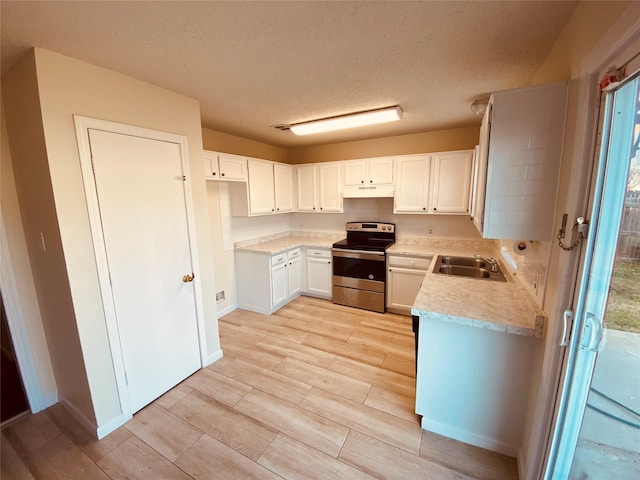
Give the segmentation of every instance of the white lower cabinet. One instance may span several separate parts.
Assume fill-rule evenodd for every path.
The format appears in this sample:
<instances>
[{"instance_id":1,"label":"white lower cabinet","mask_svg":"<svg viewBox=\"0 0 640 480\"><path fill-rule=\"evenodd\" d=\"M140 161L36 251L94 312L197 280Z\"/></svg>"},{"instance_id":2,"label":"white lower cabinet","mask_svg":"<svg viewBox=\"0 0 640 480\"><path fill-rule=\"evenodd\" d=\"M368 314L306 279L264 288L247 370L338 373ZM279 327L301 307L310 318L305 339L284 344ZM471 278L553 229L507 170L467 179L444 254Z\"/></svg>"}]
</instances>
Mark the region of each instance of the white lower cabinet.
<instances>
[{"instance_id":1,"label":"white lower cabinet","mask_svg":"<svg viewBox=\"0 0 640 480\"><path fill-rule=\"evenodd\" d=\"M406 315L410 315L412 306L420 289L422 283L430 265L432 257L408 257L396 255L388 255L387 262L387 305L386 307L389 312Z\"/></svg>"},{"instance_id":2,"label":"white lower cabinet","mask_svg":"<svg viewBox=\"0 0 640 480\"><path fill-rule=\"evenodd\" d=\"M239 308L269 315L301 293L301 248L295 248L278 254L270 255L261 253L237 251L235 255L236 267L238 304Z\"/></svg>"},{"instance_id":3,"label":"white lower cabinet","mask_svg":"<svg viewBox=\"0 0 640 480\"><path fill-rule=\"evenodd\" d=\"M304 293L323 298L332 298L332 267L331 250L322 248L307 248L306 253L306 280L304 289Z\"/></svg>"}]
</instances>

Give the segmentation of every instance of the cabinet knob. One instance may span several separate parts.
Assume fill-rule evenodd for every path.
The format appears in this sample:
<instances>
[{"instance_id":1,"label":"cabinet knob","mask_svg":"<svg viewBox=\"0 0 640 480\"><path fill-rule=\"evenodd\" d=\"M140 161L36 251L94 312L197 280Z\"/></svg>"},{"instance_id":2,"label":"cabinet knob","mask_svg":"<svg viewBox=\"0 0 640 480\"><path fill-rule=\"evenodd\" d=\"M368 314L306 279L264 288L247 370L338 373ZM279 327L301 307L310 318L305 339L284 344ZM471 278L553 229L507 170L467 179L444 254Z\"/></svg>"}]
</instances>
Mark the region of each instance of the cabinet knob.
<instances>
[{"instance_id":1,"label":"cabinet knob","mask_svg":"<svg viewBox=\"0 0 640 480\"><path fill-rule=\"evenodd\" d=\"M423 211L426 210L426 207L423 207L422 209Z\"/></svg>"},{"instance_id":2,"label":"cabinet knob","mask_svg":"<svg viewBox=\"0 0 640 480\"><path fill-rule=\"evenodd\" d=\"M437 207L436 209L434 206L433 211L437 211Z\"/></svg>"},{"instance_id":3,"label":"cabinet knob","mask_svg":"<svg viewBox=\"0 0 640 480\"><path fill-rule=\"evenodd\" d=\"M316 210L316 207L313 207L313 210Z\"/></svg>"},{"instance_id":4,"label":"cabinet knob","mask_svg":"<svg viewBox=\"0 0 640 480\"><path fill-rule=\"evenodd\" d=\"M372 179L371 181L370 179L370 183L373 183Z\"/></svg>"},{"instance_id":5,"label":"cabinet knob","mask_svg":"<svg viewBox=\"0 0 640 480\"><path fill-rule=\"evenodd\" d=\"M220 175L224 177L225 175L225 173L220 173L222 174Z\"/></svg>"},{"instance_id":6,"label":"cabinet knob","mask_svg":"<svg viewBox=\"0 0 640 480\"><path fill-rule=\"evenodd\" d=\"M323 210L323 207L320 207L320 210Z\"/></svg>"},{"instance_id":7,"label":"cabinet knob","mask_svg":"<svg viewBox=\"0 0 640 480\"><path fill-rule=\"evenodd\" d=\"M216 172L212 172L212 175L215 176L216 176Z\"/></svg>"},{"instance_id":8,"label":"cabinet knob","mask_svg":"<svg viewBox=\"0 0 640 480\"><path fill-rule=\"evenodd\" d=\"M329 264L331 264L331 261L326 262Z\"/></svg>"},{"instance_id":9,"label":"cabinet knob","mask_svg":"<svg viewBox=\"0 0 640 480\"><path fill-rule=\"evenodd\" d=\"M281 208L277 208L278 212L280 209Z\"/></svg>"},{"instance_id":10,"label":"cabinet knob","mask_svg":"<svg viewBox=\"0 0 640 480\"><path fill-rule=\"evenodd\" d=\"M361 183L364 183L364 180L362 180Z\"/></svg>"}]
</instances>

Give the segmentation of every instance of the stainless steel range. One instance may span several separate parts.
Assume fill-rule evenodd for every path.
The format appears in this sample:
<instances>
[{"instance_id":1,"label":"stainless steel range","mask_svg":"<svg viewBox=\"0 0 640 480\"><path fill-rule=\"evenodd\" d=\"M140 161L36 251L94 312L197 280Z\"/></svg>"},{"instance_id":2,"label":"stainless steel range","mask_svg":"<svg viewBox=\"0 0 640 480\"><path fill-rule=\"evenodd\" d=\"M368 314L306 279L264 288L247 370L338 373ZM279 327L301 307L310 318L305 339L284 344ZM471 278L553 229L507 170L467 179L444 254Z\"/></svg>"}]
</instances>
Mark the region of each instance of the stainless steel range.
<instances>
[{"instance_id":1,"label":"stainless steel range","mask_svg":"<svg viewBox=\"0 0 640 480\"><path fill-rule=\"evenodd\" d=\"M395 242L395 225L390 223L368 222L351 222L346 224L347 238L334 244L332 249L333 265L333 284L332 288L333 302L339 304L380 312L385 312L386 286L386 249Z\"/></svg>"}]
</instances>

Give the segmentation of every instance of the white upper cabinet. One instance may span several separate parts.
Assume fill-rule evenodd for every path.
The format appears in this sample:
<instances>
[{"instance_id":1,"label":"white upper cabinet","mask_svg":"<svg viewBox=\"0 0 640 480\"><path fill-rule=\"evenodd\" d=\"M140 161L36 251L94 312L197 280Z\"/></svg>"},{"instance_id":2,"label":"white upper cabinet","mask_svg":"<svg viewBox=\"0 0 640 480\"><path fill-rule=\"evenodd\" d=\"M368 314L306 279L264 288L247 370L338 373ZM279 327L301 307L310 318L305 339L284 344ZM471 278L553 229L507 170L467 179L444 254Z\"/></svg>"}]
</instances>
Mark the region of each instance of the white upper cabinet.
<instances>
[{"instance_id":1,"label":"white upper cabinet","mask_svg":"<svg viewBox=\"0 0 640 480\"><path fill-rule=\"evenodd\" d=\"M249 215L261 215L275 213L275 188L273 162L253 159L249 159L248 163L249 177L248 187L249 197Z\"/></svg>"},{"instance_id":2,"label":"white upper cabinet","mask_svg":"<svg viewBox=\"0 0 640 480\"><path fill-rule=\"evenodd\" d=\"M238 216L253 216L292 212L294 204L293 166L259 159L249 158L247 163L248 179L247 184L237 184L230 190L232 214Z\"/></svg>"},{"instance_id":3,"label":"white upper cabinet","mask_svg":"<svg viewBox=\"0 0 640 480\"><path fill-rule=\"evenodd\" d=\"M335 213L343 211L342 184L342 164L339 162L328 162L323 164L301 165L296 167L296 211L305 212Z\"/></svg>"},{"instance_id":4,"label":"white upper cabinet","mask_svg":"<svg viewBox=\"0 0 640 480\"><path fill-rule=\"evenodd\" d=\"M341 163L335 162L330 162L326 164L317 165L318 177L318 198L320 211L324 213L330 213L343 212L343 200L341 191L342 179L341 177L342 167Z\"/></svg>"},{"instance_id":5,"label":"white upper cabinet","mask_svg":"<svg viewBox=\"0 0 640 480\"><path fill-rule=\"evenodd\" d=\"M215 152L203 150L203 157L205 173L205 178L208 179L232 181L247 181L247 159L236 155Z\"/></svg>"},{"instance_id":6,"label":"white upper cabinet","mask_svg":"<svg viewBox=\"0 0 640 480\"><path fill-rule=\"evenodd\" d=\"M394 213L464 214L468 214L471 185L472 151L444 152L432 154L414 155L405 156L397 159L396 166L397 174L394 202Z\"/></svg>"},{"instance_id":7,"label":"white upper cabinet","mask_svg":"<svg viewBox=\"0 0 640 480\"><path fill-rule=\"evenodd\" d=\"M317 184L316 175L317 171L315 165L304 165L296 167L296 211L307 211L311 212L316 210L316 196Z\"/></svg>"},{"instance_id":8,"label":"white upper cabinet","mask_svg":"<svg viewBox=\"0 0 640 480\"><path fill-rule=\"evenodd\" d=\"M430 206L432 213L449 214L468 214L471 183L473 151L462 151L456 152L437 153L431 156L431 201Z\"/></svg>"},{"instance_id":9,"label":"white upper cabinet","mask_svg":"<svg viewBox=\"0 0 640 480\"><path fill-rule=\"evenodd\" d=\"M416 155L403 157L397 160L397 182L394 200L394 213L428 213L429 203L430 155Z\"/></svg>"},{"instance_id":10,"label":"white upper cabinet","mask_svg":"<svg viewBox=\"0 0 640 480\"><path fill-rule=\"evenodd\" d=\"M567 96L567 87L565 83L546 85L495 93L491 97L484 121L481 137L479 160L479 196L483 182L483 167L486 158L486 187L483 209L479 204L477 217L484 213L484 217L474 221L485 238L547 240L552 238L554 213L561 158Z\"/></svg>"},{"instance_id":11,"label":"white upper cabinet","mask_svg":"<svg viewBox=\"0 0 640 480\"><path fill-rule=\"evenodd\" d=\"M273 165L275 203L276 213L281 213L292 212L294 209L293 166L285 164L275 163Z\"/></svg>"},{"instance_id":12,"label":"white upper cabinet","mask_svg":"<svg viewBox=\"0 0 640 480\"><path fill-rule=\"evenodd\" d=\"M393 184L393 159L390 157L375 158L349 161L344 162L344 186L354 186L366 184L374 185Z\"/></svg>"}]
</instances>

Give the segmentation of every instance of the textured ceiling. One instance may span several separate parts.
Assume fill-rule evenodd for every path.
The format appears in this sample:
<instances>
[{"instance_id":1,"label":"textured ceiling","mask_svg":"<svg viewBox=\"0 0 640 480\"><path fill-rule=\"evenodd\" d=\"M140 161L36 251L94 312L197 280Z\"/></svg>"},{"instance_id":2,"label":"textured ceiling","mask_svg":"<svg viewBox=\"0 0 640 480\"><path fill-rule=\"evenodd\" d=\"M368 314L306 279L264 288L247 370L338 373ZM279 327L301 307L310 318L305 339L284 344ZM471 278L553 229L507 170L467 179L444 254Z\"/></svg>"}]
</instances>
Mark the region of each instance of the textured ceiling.
<instances>
[{"instance_id":1,"label":"textured ceiling","mask_svg":"<svg viewBox=\"0 0 640 480\"><path fill-rule=\"evenodd\" d=\"M281 146L291 147L410 133L476 124L480 121L468 108L473 100L494 91L527 85L573 12L576 2L555 1L337 2L212 2L154 2L142 1L120 2L30 2L1 0L1 61L4 74L32 45L90 62L198 99L201 103L202 123L205 127ZM398 104L406 112L402 121L373 127L363 127L344 132L301 137L271 127L278 124L287 124Z\"/></svg>"}]
</instances>

